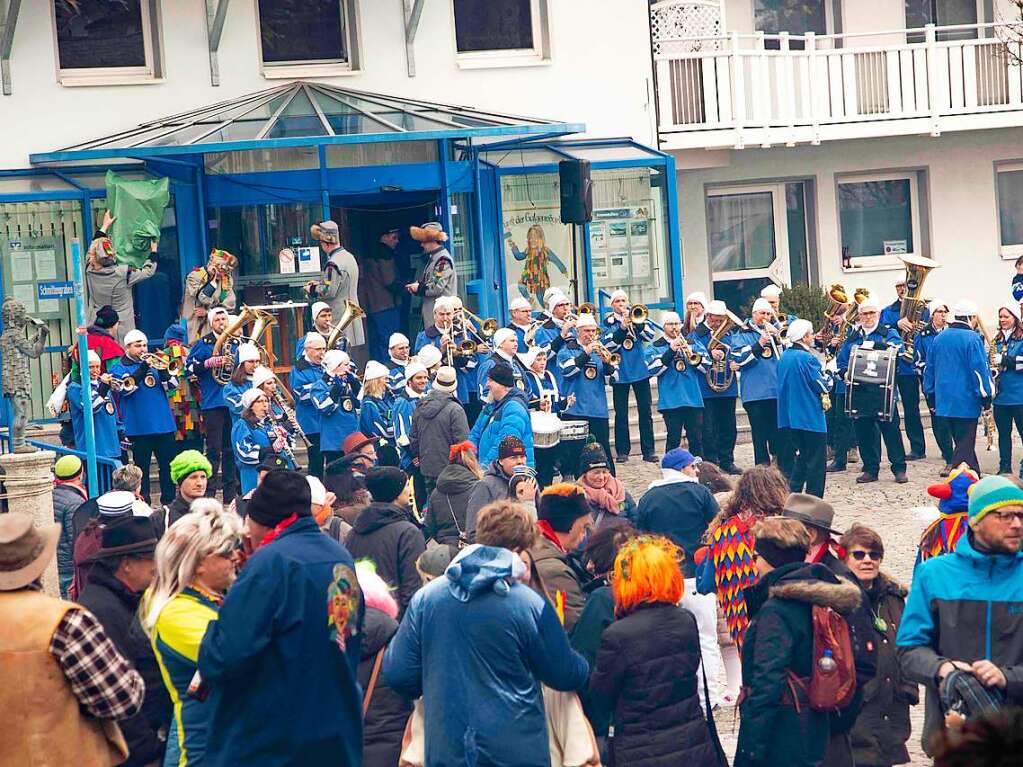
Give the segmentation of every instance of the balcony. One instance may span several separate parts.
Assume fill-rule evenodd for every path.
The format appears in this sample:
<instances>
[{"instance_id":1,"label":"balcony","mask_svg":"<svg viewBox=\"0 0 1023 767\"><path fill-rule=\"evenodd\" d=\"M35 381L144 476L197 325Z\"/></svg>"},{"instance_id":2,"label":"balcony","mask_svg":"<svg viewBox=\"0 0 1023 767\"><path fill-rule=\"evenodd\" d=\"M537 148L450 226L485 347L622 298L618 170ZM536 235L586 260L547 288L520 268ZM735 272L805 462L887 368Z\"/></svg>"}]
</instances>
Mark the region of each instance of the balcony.
<instances>
[{"instance_id":1,"label":"balcony","mask_svg":"<svg viewBox=\"0 0 1023 767\"><path fill-rule=\"evenodd\" d=\"M660 142L663 149L770 147L776 145L818 144L835 140L920 134L937 136L946 131L1023 126L1023 82L1019 60L1019 24L993 23L833 35L741 34L659 38L655 26L654 49Z\"/></svg>"}]
</instances>

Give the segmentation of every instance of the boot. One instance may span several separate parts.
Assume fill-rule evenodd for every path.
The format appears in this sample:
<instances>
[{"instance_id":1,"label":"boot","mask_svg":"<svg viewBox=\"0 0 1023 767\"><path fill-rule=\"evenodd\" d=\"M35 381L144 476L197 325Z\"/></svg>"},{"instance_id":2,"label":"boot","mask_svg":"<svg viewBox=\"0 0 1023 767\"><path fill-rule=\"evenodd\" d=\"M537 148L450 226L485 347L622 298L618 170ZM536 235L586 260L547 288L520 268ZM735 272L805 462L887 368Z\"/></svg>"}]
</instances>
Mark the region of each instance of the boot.
<instances>
[{"instance_id":1,"label":"boot","mask_svg":"<svg viewBox=\"0 0 1023 767\"><path fill-rule=\"evenodd\" d=\"M878 475L864 472L855 479L857 484L863 484L870 483L878 481Z\"/></svg>"},{"instance_id":2,"label":"boot","mask_svg":"<svg viewBox=\"0 0 1023 767\"><path fill-rule=\"evenodd\" d=\"M860 459L857 447L853 447L848 450L847 455L847 462L855 464L860 462Z\"/></svg>"},{"instance_id":3,"label":"boot","mask_svg":"<svg viewBox=\"0 0 1023 767\"><path fill-rule=\"evenodd\" d=\"M909 482L906 472L902 471L903 472L894 472L894 481L898 484L905 484Z\"/></svg>"}]
</instances>

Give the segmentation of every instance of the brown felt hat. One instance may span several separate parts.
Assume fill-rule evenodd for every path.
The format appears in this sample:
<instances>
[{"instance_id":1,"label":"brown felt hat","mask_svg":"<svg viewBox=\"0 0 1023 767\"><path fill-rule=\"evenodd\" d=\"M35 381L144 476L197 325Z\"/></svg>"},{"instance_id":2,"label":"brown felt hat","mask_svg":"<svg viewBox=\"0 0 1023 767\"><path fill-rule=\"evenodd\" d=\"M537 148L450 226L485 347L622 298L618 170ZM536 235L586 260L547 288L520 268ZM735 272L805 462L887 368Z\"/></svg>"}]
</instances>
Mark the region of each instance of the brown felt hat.
<instances>
[{"instance_id":1,"label":"brown felt hat","mask_svg":"<svg viewBox=\"0 0 1023 767\"><path fill-rule=\"evenodd\" d=\"M55 554L61 528L59 524L47 524L38 528L34 525L32 516L22 512L11 512L0 515L0 591L11 591L23 588L36 581L43 573Z\"/></svg>"},{"instance_id":2,"label":"brown felt hat","mask_svg":"<svg viewBox=\"0 0 1023 767\"><path fill-rule=\"evenodd\" d=\"M834 509L832 505L813 495L801 493L791 493L787 499L781 516L798 521L836 535L841 535L841 531L837 531L831 528L834 517Z\"/></svg>"}]
</instances>

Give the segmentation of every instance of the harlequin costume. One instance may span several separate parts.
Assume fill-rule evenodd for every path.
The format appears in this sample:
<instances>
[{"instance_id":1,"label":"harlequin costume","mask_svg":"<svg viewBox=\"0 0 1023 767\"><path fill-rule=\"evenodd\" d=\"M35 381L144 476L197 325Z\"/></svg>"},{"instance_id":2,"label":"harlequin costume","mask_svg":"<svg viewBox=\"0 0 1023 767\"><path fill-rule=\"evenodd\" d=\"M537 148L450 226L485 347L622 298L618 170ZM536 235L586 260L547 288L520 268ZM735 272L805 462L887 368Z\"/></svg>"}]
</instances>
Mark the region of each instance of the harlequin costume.
<instances>
[{"instance_id":1,"label":"harlequin costume","mask_svg":"<svg viewBox=\"0 0 1023 767\"><path fill-rule=\"evenodd\" d=\"M969 489L980 477L964 462L949 474L945 482L929 486L927 494L939 499L938 508L941 516L927 527L923 532L919 546L916 565L931 558L952 552L968 526L968 509Z\"/></svg>"},{"instance_id":2,"label":"harlequin costume","mask_svg":"<svg viewBox=\"0 0 1023 767\"><path fill-rule=\"evenodd\" d=\"M755 564L754 539L750 527L738 516L732 516L722 522L709 533L708 555L712 557L716 591L719 606L724 616L730 634L740 652L749 621L745 592L757 582L758 576Z\"/></svg>"}]
</instances>

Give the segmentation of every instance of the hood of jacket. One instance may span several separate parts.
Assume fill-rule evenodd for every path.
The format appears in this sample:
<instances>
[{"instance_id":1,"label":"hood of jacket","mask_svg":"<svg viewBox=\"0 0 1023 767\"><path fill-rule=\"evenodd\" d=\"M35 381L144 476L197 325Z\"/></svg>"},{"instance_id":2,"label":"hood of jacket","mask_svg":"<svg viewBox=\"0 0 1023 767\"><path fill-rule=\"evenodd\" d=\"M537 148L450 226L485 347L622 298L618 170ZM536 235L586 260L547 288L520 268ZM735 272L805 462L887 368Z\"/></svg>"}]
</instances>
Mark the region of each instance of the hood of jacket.
<instances>
[{"instance_id":1,"label":"hood of jacket","mask_svg":"<svg viewBox=\"0 0 1023 767\"><path fill-rule=\"evenodd\" d=\"M497 418L499 411L505 408L512 402L517 400L528 412L529 408L529 402L526 393L516 386L511 388L503 398L497 403L494 409L492 417Z\"/></svg>"},{"instance_id":2,"label":"hood of jacket","mask_svg":"<svg viewBox=\"0 0 1023 767\"><path fill-rule=\"evenodd\" d=\"M693 477L675 469L668 469L662 468L662 478L652 481L647 489L651 489L666 485L682 483L694 483L699 484L698 478Z\"/></svg>"},{"instance_id":3,"label":"hood of jacket","mask_svg":"<svg viewBox=\"0 0 1023 767\"><path fill-rule=\"evenodd\" d=\"M822 565L797 563L775 570L766 577L768 593L771 598L786 599L830 608L846 616L860 606L862 599L862 591L858 585L840 578ZM771 578L776 572L781 575Z\"/></svg>"},{"instance_id":4,"label":"hood of jacket","mask_svg":"<svg viewBox=\"0 0 1023 767\"><path fill-rule=\"evenodd\" d=\"M461 551L446 569L445 573L450 593L460 601L467 602L483 594L493 592L504 597L510 592L512 582L519 581L525 576L526 568L521 558L506 549L475 544Z\"/></svg>"},{"instance_id":5,"label":"hood of jacket","mask_svg":"<svg viewBox=\"0 0 1023 767\"><path fill-rule=\"evenodd\" d=\"M538 563L549 560L555 559L569 564L568 553L561 550L545 537L541 535L530 550L530 554L534 563Z\"/></svg>"},{"instance_id":6,"label":"hood of jacket","mask_svg":"<svg viewBox=\"0 0 1023 767\"><path fill-rule=\"evenodd\" d=\"M422 418L431 419L437 417L445 408L455 403L454 397L451 393L443 392L436 390L431 390L425 397L421 398L416 408L421 414Z\"/></svg>"},{"instance_id":7,"label":"hood of jacket","mask_svg":"<svg viewBox=\"0 0 1023 767\"><path fill-rule=\"evenodd\" d=\"M480 480L467 468L460 464L449 464L443 468L437 479L436 488L441 492L447 495L457 495L471 491Z\"/></svg>"},{"instance_id":8,"label":"hood of jacket","mask_svg":"<svg viewBox=\"0 0 1023 767\"><path fill-rule=\"evenodd\" d=\"M366 607L362 631L361 656L363 660L371 657L386 645L397 631L398 627L397 621L377 608Z\"/></svg>"},{"instance_id":9,"label":"hood of jacket","mask_svg":"<svg viewBox=\"0 0 1023 767\"><path fill-rule=\"evenodd\" d=\"M491 477L497 478L501 480L505 483L509 483L511 478L502 471L499 461L496 459L487 466L484 472L484 478Z\"/></svg>"},{"instance_id":10,"label":"hood of jacket","mask_svg":"<svg viewBox=\"0 0 1023 767\"><path fill-rule=\"evenodd\" d=\"M405 521L409 521L408 511L391 503L385 503L373 502L368 505L360 512L353 525L354 531L361 534L369 533L394 523Z\"/></svg>"}]
</instances>

